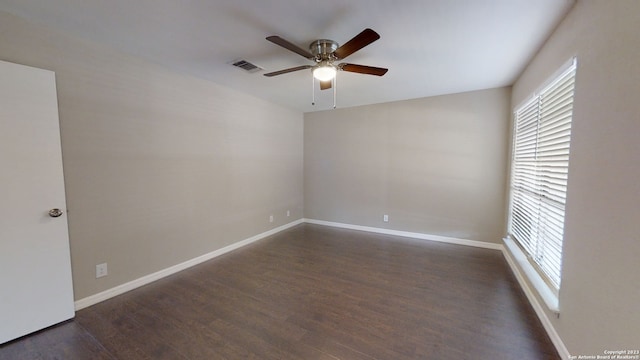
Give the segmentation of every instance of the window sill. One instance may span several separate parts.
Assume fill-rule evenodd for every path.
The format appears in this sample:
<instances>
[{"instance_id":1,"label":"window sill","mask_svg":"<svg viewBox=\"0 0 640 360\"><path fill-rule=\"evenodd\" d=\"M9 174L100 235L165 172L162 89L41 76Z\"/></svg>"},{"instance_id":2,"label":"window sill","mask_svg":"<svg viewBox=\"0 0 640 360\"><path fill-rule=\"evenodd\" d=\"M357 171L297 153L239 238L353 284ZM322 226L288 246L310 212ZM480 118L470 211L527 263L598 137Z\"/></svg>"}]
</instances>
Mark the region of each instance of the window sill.
<instances>
[{"instance_id":1,"label":"window sill","mask_svg":"<svg viewBox=\"0 0 640 360\"><path fill-rule=\"evenodd\" d=\"M526 255L514 241L508 238L503 239L506 248L507 256L515 261L518 270L515 276L520 277L520 272L524 274L529 283L533 286L539 296L541 297L548 309L557 315L559 315L559 301L558 297L547 284L529 262Z\"/></svg>"}]
</instances>

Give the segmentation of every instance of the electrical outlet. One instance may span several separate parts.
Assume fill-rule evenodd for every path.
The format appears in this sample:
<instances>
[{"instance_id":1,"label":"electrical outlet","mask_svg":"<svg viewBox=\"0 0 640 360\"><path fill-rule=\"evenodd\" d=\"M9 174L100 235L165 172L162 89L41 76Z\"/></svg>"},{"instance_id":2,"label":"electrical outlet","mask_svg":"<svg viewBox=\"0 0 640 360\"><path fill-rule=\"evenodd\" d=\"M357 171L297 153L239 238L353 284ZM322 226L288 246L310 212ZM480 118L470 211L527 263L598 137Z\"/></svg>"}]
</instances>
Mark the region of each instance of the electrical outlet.
<instances>
[{"instance_id":1,"label":"electrical outlet","mask_svg":"<svg viewBox=\"0 0 640 360\"><path fill-rule=\"evenodd\" d=\"M100 278L108 275L108 272L107 263L104 263L96 265L96 278Z\"/></svg>"},{"instance_id":2,"label":"electrical outlet","mask_svg":"<svg viewBox=\"0 0 640 360\"><path fill-rule=\"evenodd\" d=\"M290 217L290 212L291 211L287 210L286 215L288 217Z\"/></svg>"},{"instance_id":3,"label":"electrical outlet","mask_svg":"<svg viewBox=\"0 0 640 360\"><path fill-rule=\"evenodd\" d=\"M269 220L270 224L271 223L274 221L274 216L272 215L270 215Z\"/></svg>"},{"instance_id":4,"label":"electrical outlet","mask_svg":"<svg viewBox=\"0 0 640 360\"><path fill-rule=\"evenodd\" d=\"M387 214L383 215L383 220L384 222L388 222L389 220L389 218Z\"/></svg>"}]
</instances>

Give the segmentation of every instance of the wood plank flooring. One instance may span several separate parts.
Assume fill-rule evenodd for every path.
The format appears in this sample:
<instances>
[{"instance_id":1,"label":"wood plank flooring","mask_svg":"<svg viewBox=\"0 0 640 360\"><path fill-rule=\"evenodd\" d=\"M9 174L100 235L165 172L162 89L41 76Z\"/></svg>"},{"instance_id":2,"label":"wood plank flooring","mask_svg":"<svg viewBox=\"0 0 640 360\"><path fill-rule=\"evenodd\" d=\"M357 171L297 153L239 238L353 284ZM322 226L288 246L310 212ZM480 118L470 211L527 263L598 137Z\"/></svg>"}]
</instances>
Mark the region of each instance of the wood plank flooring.
<instances>
[{"instance_id":1,"label":"wood plank flooring","mask_svg":"<svg viewBox=\"0 0 640 360\"><path fill-rule=\"evenodd\" d=\"M78 312L74 320L0 346L0 359L349 359L356 360L459 359L560 359L499 251L417 240L303 224L169 277Z\"/></svg>"}]
</instances>

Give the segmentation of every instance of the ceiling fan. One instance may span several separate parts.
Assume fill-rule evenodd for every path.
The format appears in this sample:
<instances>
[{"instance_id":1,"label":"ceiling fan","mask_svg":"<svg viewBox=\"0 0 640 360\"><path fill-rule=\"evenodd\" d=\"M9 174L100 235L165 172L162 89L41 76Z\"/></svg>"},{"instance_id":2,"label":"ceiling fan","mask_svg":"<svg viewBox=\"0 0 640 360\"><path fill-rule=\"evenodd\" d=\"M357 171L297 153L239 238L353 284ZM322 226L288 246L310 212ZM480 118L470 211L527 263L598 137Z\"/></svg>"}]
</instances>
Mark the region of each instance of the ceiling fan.
<instances>
[{"instance_id":1,"label":"ceiling fan","mask_svg":"<svg viewBox=\"0 0 640 360\"><path fill-rule=\"evenodd\" d=\"M389 69L355 64L345 63L334 64L335 61L344 59L359 50L379 39L380 35L371 29L367 28L341 46L335 41L326 39L321 39L313 41L309 46L309 51L305 50L290 42L278 36L270 36L265 39L271 42L315 62L315 65L303 65L272 72L264 74L264 76L271 77L297 71L308 69L312 69L313 77L319 81L321 90L330 89L335 78L337 71L344 71L370 75L383 76ZM335 107L335 85L334 87L334 109Z\"/></svg>"}]
</instances>

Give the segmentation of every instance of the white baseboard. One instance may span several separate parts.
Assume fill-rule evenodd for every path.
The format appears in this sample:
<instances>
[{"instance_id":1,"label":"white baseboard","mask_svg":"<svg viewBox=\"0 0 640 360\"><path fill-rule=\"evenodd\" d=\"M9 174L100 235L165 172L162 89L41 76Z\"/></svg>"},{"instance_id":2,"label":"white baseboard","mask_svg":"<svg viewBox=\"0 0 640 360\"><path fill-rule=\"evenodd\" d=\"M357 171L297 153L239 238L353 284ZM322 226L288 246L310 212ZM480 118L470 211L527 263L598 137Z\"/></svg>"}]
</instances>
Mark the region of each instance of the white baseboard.
<instances>
[{"instance_id":1,"label":"white baseboard","mask_svg":"<svg viewBox=\"0 0 640 360\"><path fill-rule=\"evenodd\" d=\"M570 354L564 343L555 329L539 301L525 279L524 275L520 268L517 265L517 261L506 247L503 247L503 254L512 271L530 303L559 354L562 359L570 359Z\"/></svg>"},{"instance_id":2,"label":"white baseboard","mask_svg":"<svg viewBox=\"0 0 640 360\"><path fill-rule=\"evenodd\" d=\"M151 274L142 277L99 293L75 301L75 311L80 310L145 285L199 264L267 237L297 225L303 223L305 219L299 219L292 222L251 237L195 258Z\"/></svg>"},{"instance_id":3,"label":"white baseboard","mask_svg":"<svg viewBox=\"0 0 640 360\"><path fill-rule=\"evenodd\" d=\"M303 218L230 245L195 258L148 275L88 297L75 301L75 309L80 310L150 283L209 260L247 245L302 223L307 223L354 230L440 242L490 249L502 251L505 258L546 331L562 359L569 359L570 355L566 347L547 316L537 298L529 287L515 261L502 244L491 243L473 240L463 239L411 232L364 226L333 222Z\"/></svg>"},{"instance_id":4,"label":"white baseboard","mask_svg":"<svg viewBox=\"0 0 640 360\"><path fill-rule=\"evenodd\" d=\"M277 233L302 223L308 223L355 230L398 236L463 245L498 250L502 250L502 245L478 241L403 231L363 226L309 219L304 218L292 222L222 248L170 267L93 295L78 300L74 303L76 311L90 306L135 289L209 260L252 243L266 237Z\"/></svg>"},{"instance_id":5,"label":"white baseboard","mask_svg":"<svg viewBox=\"0 0 640 360\"><path fill-rule=\"evenodd\" d=\"M492 243L480 241L448 237L436 235L403 231L388 229L364 226L341 223L318 220L305 218L303 222L307 223L348 229L397 236L433 241L483 248L503 251L502 250L503 248L502 244Z\"/></svg>"}]
</instances>

